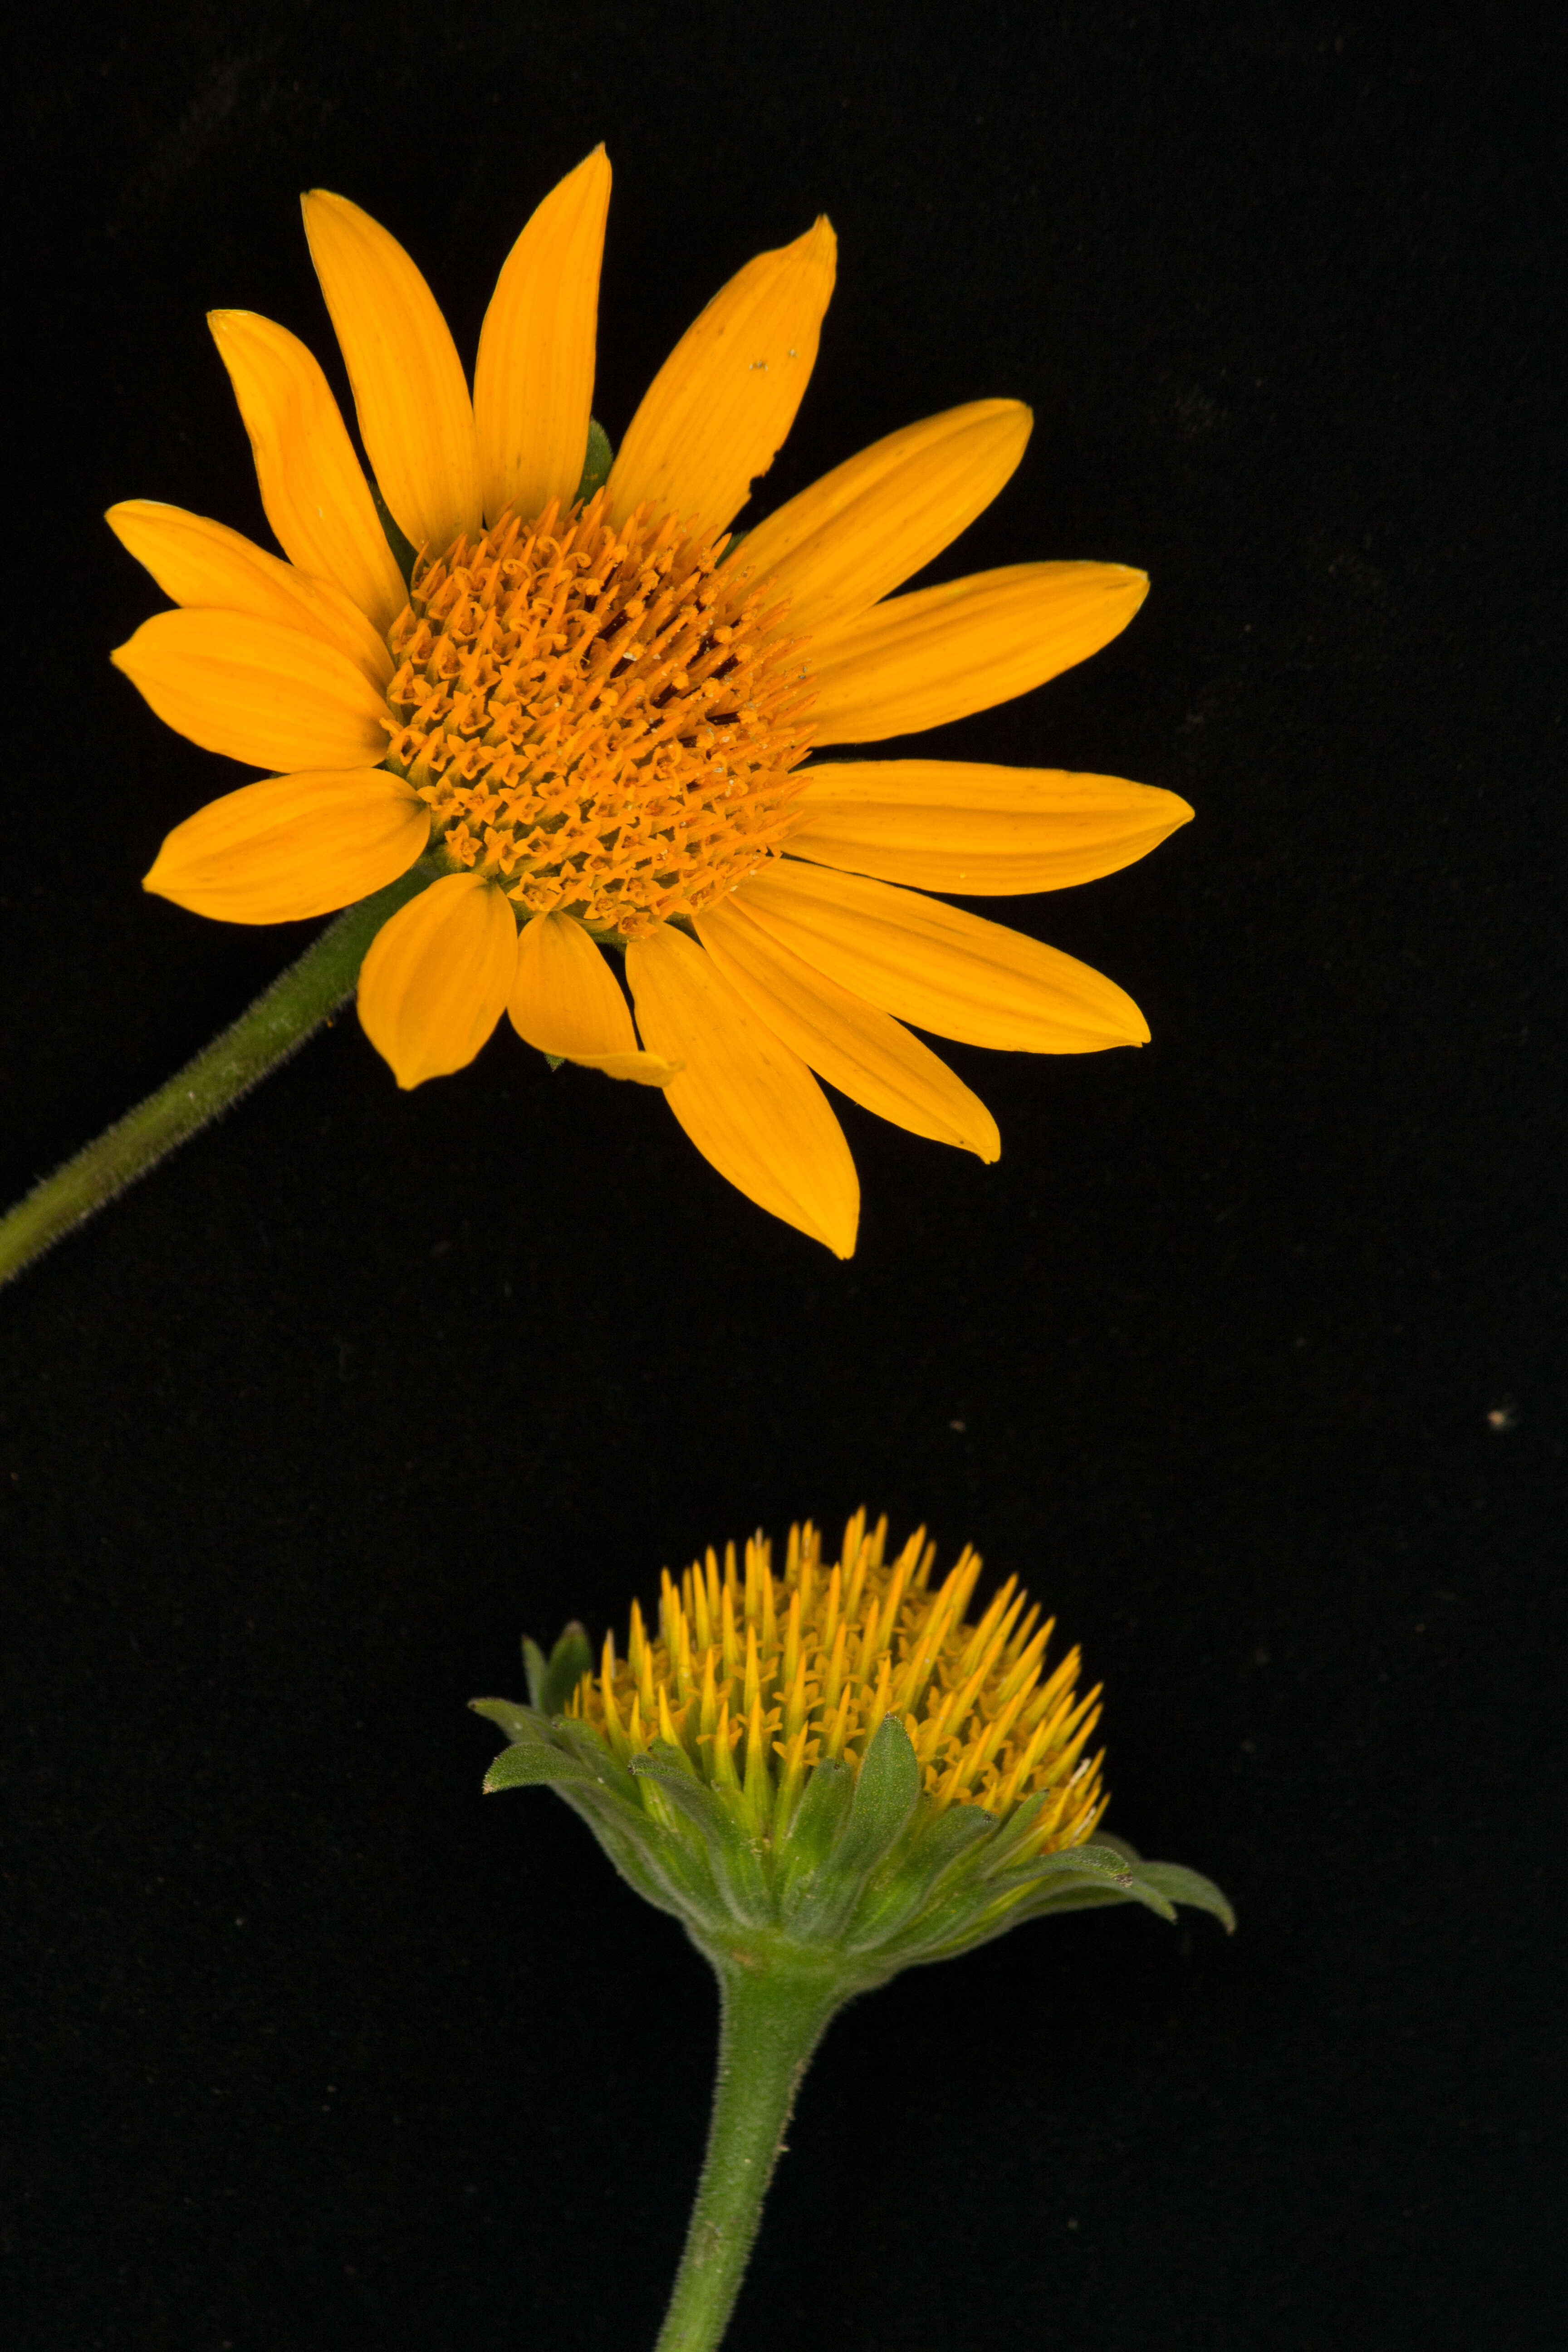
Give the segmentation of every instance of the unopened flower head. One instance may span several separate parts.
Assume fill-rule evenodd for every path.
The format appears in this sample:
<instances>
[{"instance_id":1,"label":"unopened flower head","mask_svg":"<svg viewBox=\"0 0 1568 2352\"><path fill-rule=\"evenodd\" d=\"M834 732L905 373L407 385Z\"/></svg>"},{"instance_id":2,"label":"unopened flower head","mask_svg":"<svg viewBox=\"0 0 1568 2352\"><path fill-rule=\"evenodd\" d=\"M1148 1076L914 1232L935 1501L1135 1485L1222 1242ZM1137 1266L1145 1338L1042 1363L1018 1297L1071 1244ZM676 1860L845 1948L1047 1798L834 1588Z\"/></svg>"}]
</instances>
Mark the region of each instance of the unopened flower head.
<instances>
[{"instance_id":1,"label":"unopened flower head","mask_svg":"<svg viewBox=\"0 0 1568 2352\"><path fill-rule=\"evenodd\" d=\"M1079 1697L1077 1648L1047 1671L1047 1652L1055 1624L1010 1577L973 1622L966 1615L983 1564L968 1546L940 1583L931 1581L937 1549L921 1528L889 1559L885 1517L868 1530L864 1511L850 1520L837 1560L826 1562L815 1527L792 1527L782 1577L773 1574L769 1541L760 1534L745 1543L743 1570L733 1544L662 1581L657 1633L650 1635L634 1601L625 1658L607 1635L598 1673L583 1676L566 1711L601 1732L623 1763L660 1741L680 1752L751 1832L768 1843L784 1837L811 1769L826 1759L858 1772L873 1736L890 1715L903 1726L920 1767L920 1790L934 1819L954 1804L977 1807L999 1824L1010 1821L1026 1801L1037 1800L1020 1856L1085 1843L1105 1811L1100 1754L1087 1751L1100 1713L1099 1686Z\"/></svg>"},{"instance_id":2,"label":"unopened flower head","mask_svg":"<svg viewBox=\"0 0 1568 2352\"><path fill-rule=\"evenodd\" d=\"M678 1916L715 1962L825 1970L842 1996L910 1964L951 1956L1041 1913L1133 1899L1170 1917L1178 1900L1231 1916L1208 1881L1096 1836L1107 1804L1098 1748L1099 1687L1080 1693L1078 1651L1049 1656L1053 1624L1012 1578L971 1614L982 1562L967 1547L942 1578L923 1528L895 1551L860 1511L831 1559L811 1523L792 1528L780 1570L763 1535L664 1577L655 1625L633 1604L625 1653L606 1635L596 1667L581 1626L568 1627L549 1660L525 1643L531 1703L475 1702L511 1742L489 1770L487 1789L550 1784L584 1817L622 1874L649 1900Z\"/></svg>"},{"instance_id":3,"label":"unopened flower head","mask_svg":"<svg viewBox=\"0 0 1568 2352\"><path fill-rule=\"evenodd\" d=\"M163 719L205 747L272 773L215 800L168 835L146 885L195 912L257 924L334 911L416 873L422 886L382 923L358 977L362 1024L405 1087L466 1066L501 1020L549 1056L660 1088L689 1138L722 1174L760 1204L847 1256L858 1223L856 1168L819 1080L911 1131L995 1160L1001 1140L985 1105L908 1026L990 1047L1069 1054L1146 1041L1147 1024L1122 989L1069 956L925 895L1031 892L1079 883L1131 863L1192 814L1175 795L1108 776L927 759L820 761L818 751L913 734L1016 697L1095 653L1125 627L1147 592L1143 572L1110 562L1023 562L898 595L997 495L1024 455L1032 418L1017 400L981 399L893 432L737 534L734 521L789 431L812 372L836 274L836 239L827 221L740 268L679 341L614 452L591 416L599 274L611 170L598 149L544 198L507 258L482 328L471 386L429 287L403 247L353 203L319 190L304 199L309 244L351 380L366 471L316 358L289 330L241 310L210 319L254 449L263 506L286 561L213 520L143 499L114 507L109 520L178 607L147 621L113 656Z\"/></svg>"}]
</instances>

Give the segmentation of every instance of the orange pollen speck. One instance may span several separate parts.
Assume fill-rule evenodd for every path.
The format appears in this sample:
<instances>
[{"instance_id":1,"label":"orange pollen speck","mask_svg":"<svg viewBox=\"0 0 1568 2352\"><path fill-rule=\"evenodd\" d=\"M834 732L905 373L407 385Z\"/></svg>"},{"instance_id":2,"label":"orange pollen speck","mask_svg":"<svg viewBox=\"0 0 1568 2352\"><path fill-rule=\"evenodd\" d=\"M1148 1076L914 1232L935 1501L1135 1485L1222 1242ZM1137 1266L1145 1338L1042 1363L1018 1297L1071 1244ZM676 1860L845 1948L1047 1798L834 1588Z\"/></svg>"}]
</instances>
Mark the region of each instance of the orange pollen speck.
<instances>
[{"instance_id":1,"label":"orange pollen speck","mask_svg":"<svg viewBox=\"0 0 1568 2352\"><path fill-rule=\"evenodd\" d=\"M642 506L616 524L604 490L563 516L554 501L531 523L512 516L416 567L409 604L393 628L389 762L426 799L451 862L494 877L525 913L568 911L598 934L631 939L709 904L774 855L795 822L793 770L811 748L799 646L781 631L786 605L719 558L715 541Z\"/></svg>"}]
</instances>

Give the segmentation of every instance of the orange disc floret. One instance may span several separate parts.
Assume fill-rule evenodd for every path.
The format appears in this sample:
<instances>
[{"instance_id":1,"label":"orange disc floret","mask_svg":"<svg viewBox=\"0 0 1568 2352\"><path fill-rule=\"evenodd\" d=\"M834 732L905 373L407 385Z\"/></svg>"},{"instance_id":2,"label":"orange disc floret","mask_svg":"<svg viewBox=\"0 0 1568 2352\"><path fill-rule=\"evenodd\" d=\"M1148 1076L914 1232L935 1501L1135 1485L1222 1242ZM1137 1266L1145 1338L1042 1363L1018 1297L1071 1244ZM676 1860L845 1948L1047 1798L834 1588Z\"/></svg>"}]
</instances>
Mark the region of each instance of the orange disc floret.
<instances>
[{"instance_id":1,"label":"orange disc floret","mask_svg":"<svg viewBox=\"0 0 1568 2352\"><path fill-rule=\"evenodd\" d=\"M1010 1578L973 1623L965 1614L983 1565L971 1547L933 1590L935 1549L921 1528L889 1561L885 1517L868 1530L864 1510L849 1521L838 1561L825 1567L820 1534L810 1523L791 1528L783 1576L773 1574L771 1544L760 1534L746 1543L742 1566L733 1544L662 1582L657 1633L650 1633L635 1601L626 1657L607 1635L599 1673L584 1675L566 1711L599 1730L623 1762L661 1740L677 1748L760 1836L782 1835L814 1765L833 1759L856 1769L887 1714L900 1717L921 1766L922 1791L939 1812L954 1803L976 1806L1001 1821L1042 1795L1019 1858L1083 1844L1103 1816L1102 1753L1084 1755L1100 1716L1100 1686L1079 1697L1079 1653L1074 1648L1047 1674L1044 1657L1054 1626Z\"/></svg>"},{"instance_id":2,"label":"orange disc floret","mask_svg":"<svg viewBox=\"0 0 1568 2352\"><path fill-rule=\"evenodd\" d=\"M693 914L757 869L791 830L799 786L791 772L811 747L800 649L783 632L786 605L719 557L721 540L640 506L617 524L603 490L580 508L552 503L531 523L513 515L416 567L408 606L391 630L391 764L427 803L452 862L496 879L525 913L569 912L599 936L641 937L660 921Z\"/></svg>"}]
</instances>

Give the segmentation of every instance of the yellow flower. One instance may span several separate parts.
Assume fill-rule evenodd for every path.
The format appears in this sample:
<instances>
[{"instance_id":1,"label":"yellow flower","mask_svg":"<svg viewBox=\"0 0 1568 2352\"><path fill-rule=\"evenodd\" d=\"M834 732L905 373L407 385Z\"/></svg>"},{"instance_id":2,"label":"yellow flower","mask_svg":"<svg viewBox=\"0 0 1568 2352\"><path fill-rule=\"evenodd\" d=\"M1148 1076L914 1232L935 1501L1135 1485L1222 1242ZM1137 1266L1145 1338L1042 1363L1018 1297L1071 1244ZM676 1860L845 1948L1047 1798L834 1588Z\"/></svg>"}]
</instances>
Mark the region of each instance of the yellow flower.
<instances>
[{"instance_id":1,"label":"yellow flower","mask_svg":"<svg viewBox=\"0 0 1568 2352\"><path fill-rule=\"evenodd\" d=\"M664 1580L656 1634L633 1605L626 1658L607 1639L597 1675L583 1626L569 1624L547 1658L525 1640L529 1702L473 1701L508 1741L485 1775L486 1791L550 1786L582 1818L626 1882L682 1926L715 1969L721 1991L720 2051L707 2158L660 2346L717 2347L732 2307L802 2074L837 2009L909 1968L958 1956L1031 1919L1110 1904L1138 1903L1171 1922L1186 1905L1236 1925L1225 1894L1201 1874L1093 1835L1105 1809L1099 1755L1087 1753L1099 1717L1099 1688L1079 1696L1077 1651L1046 1670L1051 1626L1010 1579L972 1623L966 1615L982 1564L968 1548L939 1585L923 1528L889 1559L885 1519L869 1530L863 1509L849 1521L837 1561L828 1564L815 1528L793 1527L781 1575L761 1534L745 1546L743 1571L733 1545Z\"/></svg>"},{"instance_id":2,"label":"yellow flower","mask_svg":"<svg viewBox=\"0 0 1568 2352\"><path fill-rule=\"evenodd\" d=\"M903 1725L920 1768L919 1791L934 1819L954 1805L977 1808L999 1825L1030 1806L1027 1827L1012 1850L1015 1863L1086 1844L1105 1811L1100 1754L1084 1753L1100 1715L1099 1686L1079 1696L1079 1652L1073 1648L1047 1673L1044 1657L1055 1626L1010 1577L974 1623L965 1614L982 1569L981 1558L968 1546L935 1590L930 1582L937 1551L921 1528L889 1559L885 1517L868 1530L864 1509L849 1520L837 1562L824 1563L818 1530L792 1526L783 1576L773 1575L770 1544L760 1535L746 1543L742 1566L733 1544L662 1582L657 1633L650 1635L634 1601L626 1658L607 1635L598 1674L584 1674L564 1710L598 1731L623 1765L664 1743L713 1789L750 1835L775 1845L786 1837L809 1775L824 1760L858 1772L872 1738L890 1714Z\"/></svg>"},{"instance_id":3,"label":"yellow flower","mask_svg":"<svg viewBox=\"0 0 1568 2352\"><path fill-rule=\"evenodd\" d=\"M569 1624L548 1657L524 1641L530 1701L474 1701L510 1742L486 1775L487 1790L553 1785L644 1897L678 1916L718 1966L749 1951L748 1967L827 1968L838 1998L917 1962L949 1956L1037 1916L1110 1902L1138 1902L1172 1919L1176 1903L1194 1903L1231 1924L1228 1905L1208 1880L1096 1834L1105 1812L1098 1685L1080 1694L1078 1650L1047 1662L1054 1625L1011 1577L971 1621L981 1559L968 1546L940 1582L923 1528L889 1558L885 1518L868 1528L864 1509L850 1518L836 1561L811 1524L792 1528L781 1573L763 1535L664 1578L655 1629L633 1604L626 1655L606 1637L597 1672L583 1626Z\"/></svg>"},{"instance_id":4,"label":"yellow flower","mask_svg":"<svg viewBox=\"0 0 1568 2352\"><path fill-rule=\"evenodd\" d=\"M652 383L601 486L590 432L598 278L611 172L601 148L544 198L507 259L482 328L471 394L449 331L419 270L391 236L349 201L320 191L304 198L306 234L351 380L371 486L318 362L288 330L243 310L211 315L255 454L263 505L287 562L218 523L149 500L117 505L108 520L178 607L149 619L113 656L162 719L203 746L272 773L212 803L168 835L146 886L200 913L251 924L315 917L365 898L432 854L440 876L384 922L358 982L362 1024L405 1087L468 1065L504 1013L544 1054L656 1086L712 1165L759 1204L847 1256L859 1207L854 1161L816 1078L906 1129L995 1159L1000 1139L985 1106L906 1025L985 1046L1076 1053L1148 1038L1138 1007L1113 983L1067 955L922 894L1027 892L1080 882L1133 861L1192 814L1176 796L1113 778L924 760L805 764L813 750L910 734L1016 696L1091 654L1125 626L1147 590L1141 572L1088 562L1022 563L893 596L994 498L1020 459L1032 420L1017 402L982 400L903 429L846 462L738 539L731 526L787 433L810 375L836 265L828 222L742 268L700 315ZM603 949L623 951L634 1019ZM409 583L393 548L416 551Z\"/></svg>"}]
</instances>

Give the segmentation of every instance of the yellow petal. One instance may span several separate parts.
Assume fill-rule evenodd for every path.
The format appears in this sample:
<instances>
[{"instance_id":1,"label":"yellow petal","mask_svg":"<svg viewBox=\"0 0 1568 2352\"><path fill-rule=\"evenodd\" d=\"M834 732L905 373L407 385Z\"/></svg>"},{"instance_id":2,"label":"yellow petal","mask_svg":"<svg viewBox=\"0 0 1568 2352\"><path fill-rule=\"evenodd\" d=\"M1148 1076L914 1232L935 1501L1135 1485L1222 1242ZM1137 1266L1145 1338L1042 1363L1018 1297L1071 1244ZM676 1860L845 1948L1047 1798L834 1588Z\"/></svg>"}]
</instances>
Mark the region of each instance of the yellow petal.
<instances>
[{"instance_id":1,"label":"yellow petal","mask_svg":"<svg viewBox=\"0 0 1568 2352\"><path fill-rule=\"evenodd\" d=\"M1113 777L972 763L917 761L837 762L802 772L799 827L788 839L790 856L916 887L976 896L1062 888L1109 874L1136 861L1194 814L1189 805L1173 793Z\"/></svg>"},{"instance_id":2,"label":"yellow petal","mask_svg":"<svg viewBox=\"0 0 1568 2352\"><path fill-rule=\"evenodd\" d=\"M1120 988L1088 966L1025 935L909 890L787 859L773 862L739 886L735 898L760 925L812 966L889 1013L935 1034L987 1047L1069 1054L1148 1041L1149 1029L1136 1005Z\"/></svg>"},{"instance_id":3,"label":"yellow petal","mask_svg":"<svg viewBox=\"0 0 1568 2352\"><path fill-rule=\"evenodd\" d=\"M1016 697L1092 655L1121 632L1143 601L1149 583L1142 572L1107 563L1026 563L973 575L879 604L858 619L818 631L811 643L812 730L818 743L869 740L925 730Z\"/></svg>"},{"instance_id":4,"label":"yellow petal","mask_svg":"<svg viewBox=\"0 0 1568 2352\"><path fill-rule=\"evenodd\" d=\"M388 735L386 704L346 655L311 635L272 621L227 611L176 610L151 617L110 658L131 677L161 719L205 748L260 767L279 771L377 764L385 755Z\"/></svg>"},{"instance_id":5,"label":"yellow petal","mask_svg":"<svg viewBox=\"0 0 1568 2352\"><path fill-rule=\"evenodd\" d=\"M1000 1156L1000 1139L994 1119L980 1100L937 1056L892 1019L807 964L748 915L742 901L733 897L695 919L699 937L735 991L817 1075L875 1114L923 1137L969 1149L988 1163Z\"/></svg>"},{"instance_id":6,"label":"yellow petal","mask_svg":"<svg viewBox=\"0 0 1568 2352\"><path fill-rule=\"evenodd\" d=\"M575 494L584 463L595 373L598 288L612 170L601 144L547 195L524 227L503 266L482 326L475 373L474 407L484 513L491 523L510 505L527 520L541 513L552 496L569 503Z\"/></svg>"},{"instance_id":7,"label":"yellow petal","mask_svg":"<svg viewBox=\"0 0 1568 2352\"><path fill-rule=\"evenodd\" d=\"M515 969L518 934L510 903L498 887L476 874L444 876L404 907L381 928L365 958L359 979L358 1002L362 1025L405 1089L467 1066L487 1042L507 1003Z\"/></svg>"},{"instance_id":8,"label":"yellow petal","mask_svg":"<svg viewBox=\"0 0 1568 2352\"><path fill-rule=\"evenodd\" d=\"M659 1088L665 1087L683 1066L679 1062L670 1062L650 1053L637 1049L632 1051L603 1055L579 1055L563 1057L580 1066L597 1071L608 1076Z\"/></svg>"},{"instance_id":9,"label":"yellow petal","mask_svg":"<svg viewBox=\"0 0 1568 2352\"><path fill-rule=\"evenodd\" d=\"M853 1254L858 1214L858 1186L852 1159L836 1118L803 1061L751 1010L699 946L667 923L627 949L627 972L642 1037L651 1051L685 1066L666 1089L666 1098L689 1137L722 1176L765 1210L824 1244L841 1258Z\"/></svg>"},{"instance_id":10,"label":"yellow petal","mask_svg":"<svg viewBox=\"0 0 1568 2352\"><path fill-rule=\"evenodd\" d=\"M678 344L645 396L628 429L608 479L614 515L621 520L642 500L716 530L728 523L746 500L752 479L765 473L790 429L815 362L822 319L833 291L837 239L825 215L794 244L753 257L713 299Z\"/></svg>"},{"instance_id":11,"label":"yellow petal","mask_svg":"<svg viewBox=\"0 0 1568 2352\"><path fill-rule=\"evenodd\" d=\"M142 887L199 914L234 922L260 924L304 919L348 906L397 878L422 855L429 834L429 811L404 781L383 769L295 772L247 785L204 807L168 835Z\"/></svg>"},{"instance_id":12,"label":"yellow petal","mask_svg":"<svg viewBox=\"0 0 1568 2352\"><path fill-rule=\"evenodd\" d=\"M303 571L335 581L380 631L385 631L407 604L407 592L376 514L371 493L325 374L307 347L285 329L256 314L233 310L210 312L207 320L228 373L253 451L263 507L277 539L292 562Z\"/></svg>"},{"instance_id":13,"label":"yellow petal","mask_svg":"<svg viewBox=\"0 0 1568 2352\"><path fill-rule=\"evenodd\" d=\"M320 189L301 198L310 251L349 374L363 444L386 506L412 544L444 551L460 532L477 531L481 517L474 418L464 373L447 324L421 273L396 240L355 204Z\"/></svg>"},{"instance_id":14,"label":"yellow petal","mask_svg":"<svg viewBox=\"0 0 1568 2352\"><path fill-rule=\"evenodd\" d=\"M749 573L790 595L787 628L794 634L858 615L931 561L990 504L1016 468L1032 428L1031 412L1016 401L992 400L967 404L907 427L866 449L795 497L750 532L736 561Z\"/></svg>"},{"instance_id":15,"label":"yellow petal","mask_svg":"<svg viewBox=\"0 0 1568 2352\"><path fill-rule=\"evenodd\" d=\"M637 1048L630 1011L604 956L576 919L554 911L531 918L520 934L516 972L508 1009L514 1028L528 1044L554 1057L579 1063L615 1076L662 1087L675 1075L675 1066Z\"/></svg>"},{"instance_id":16,"label":"yellow petal","mask_svg":"<svg viewBox=\"0 0 1568 2352\"><path fill-rule=\"evenodd\" d=\"M387 644L345 592L331 581L299 571L220 523L157 501L125 500L108 510L106 519L120 540L176 604L187 607L227 609L274 621L316 635L349 656L375 688L384 688L395 667Z\"/></svg>"}]
</instances>

